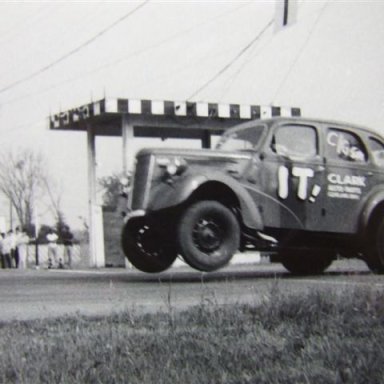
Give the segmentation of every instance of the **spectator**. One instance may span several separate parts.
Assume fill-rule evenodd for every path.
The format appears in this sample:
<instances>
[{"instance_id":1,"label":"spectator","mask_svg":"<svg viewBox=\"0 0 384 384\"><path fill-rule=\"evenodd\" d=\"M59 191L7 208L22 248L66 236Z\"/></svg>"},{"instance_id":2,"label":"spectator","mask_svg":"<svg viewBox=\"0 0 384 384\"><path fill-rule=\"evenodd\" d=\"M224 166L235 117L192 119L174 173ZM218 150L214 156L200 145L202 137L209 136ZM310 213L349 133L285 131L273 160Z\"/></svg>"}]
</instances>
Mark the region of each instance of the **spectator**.
<instances>
[{"instance_id":1,"label":"spectator","mask_svg":"<svg viewBox=\"0 0 384 384\"><path fill-rule=\"evenodd\" d=\"M18 268L19 264L19 253L18 246L19 238L21 235L20 229L18 226L15 228L15 232L14 234L12 230L12 256L14 263L15 268Z\"/></svg>"},{"instance_id":2,"label":"spectator","mask_svg":"<svg viewBox=\"0 0 384 384\"><path fill-rule=\"evenodd\" d=\"M0 235L0 254L1 268L5 269L5 262L3 250L3 243L5 235L6 234L2 233Z\"/></svg>"},{"instance_id":3,"label":"spectator","mask_svg":"<svg viewBox=\"0 0 384 384\"><path fill-rule=\"evenodd\" d=\"M18 238L17 247L19 261L18 266L19 269L26 269L27 267L27 246L29 242L29 238L26 232L24 230L19 234Z\"/></svg>"},{"instance_id":4,"label":"spectator","mask_svg":"<svg viewBox=\"0 0 384 384\"><path fill-rule=\"evenodd\" d=\"M10 232L11 232L10 230L7 234L3 234L2 247L2 251L4 263L3 264L3 268L11 268L12 266L11 260L12 240L13 242Z\"/></svg>"},{"instance_id":5,"label":"spectator","mask_svg":"<svg viewBox=\"0 0 384 384\"><path fill-rule=\"evenodd\" d=\"M71 268L72 266L72 253L73 239L73 235L70 230L68 226L64 226L62 234L62 239L64 247L64 264L65 262L65 258L67 258L68 262L68 267Z\"/></svg>"},{"instance_id":6,"label":"spectator","mask_svg":"<svg viewBox=\"0 0 384 384\"><path fill-rule=\"evenodd\" d=\"M49 269L53 267L53 261L56 265L57 263L57 244L58 236L51 228L46 237L48 241L48 267ZM58 265L59 268L63 268L63 266L60 258Z\"/></svg>"},{"instance_id":7,"label":"spectator","mask_svg":"<svg viewBox=\"0 0 384 384\"><path fill-rule=\"evenodd\" d=\"M11 267L13 267L18 268L18 264L19 260L18 261L17 244L17 237L13 230L9 230L8 235L10 243L11 248L10 252L11 262ZM17 234L18 232L19 231L17 227Z\"/></svg>"}]
</instances>

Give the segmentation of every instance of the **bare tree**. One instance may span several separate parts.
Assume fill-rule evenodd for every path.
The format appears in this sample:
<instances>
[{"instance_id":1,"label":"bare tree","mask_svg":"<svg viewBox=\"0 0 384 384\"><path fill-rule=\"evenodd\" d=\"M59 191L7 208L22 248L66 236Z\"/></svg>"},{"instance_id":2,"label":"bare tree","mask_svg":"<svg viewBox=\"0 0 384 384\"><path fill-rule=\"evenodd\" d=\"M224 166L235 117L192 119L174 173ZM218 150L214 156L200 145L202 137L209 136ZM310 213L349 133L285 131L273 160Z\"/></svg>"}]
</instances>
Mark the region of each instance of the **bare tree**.
<instances>
[{"instance_id":1,"label":"bare tree","mask_svg":"<svg viewBox=\"0 0 384 384\"><path fill-rule=\"evenodd\" d=\"M67 225L62 207L62 197L63 193L62 186L56 182L46 173L43 178L43 183L44 189L47 194L48 198L48 209L52 214L54 218L56 224L56 228L60 236L64 227Z\"/></svg>"},{"instance_id":2,"label":"bare tree","mask_svg":"<svg viewBox=\"0 0 384 384\"><path fill-rule=\"evenodd\" d=\"M19 221L22 226L30 227L34 221L33 216L35 205L45 194L46 173L44 160L41 154L37 153L30 149L26 149L16 152L3 152L0 156L0 190L9 200L16 212Z\"/></svg>"},{"instance_id":3,"label":"bare tree","mask_svg":"<svg viewBox=\"0 0 384 384\"><path fill-rule=\"evenodd\" d=\"M129 184L130 184L131 176L130 174L126 175L122 175L117 173L111 174L113 175L103 177L98 179L98 185L102 188L103 194L103 205L106 206L116 208L119 204L119 199L123 196L127 197L127 192Z\"/></svg>"}]
</instances>

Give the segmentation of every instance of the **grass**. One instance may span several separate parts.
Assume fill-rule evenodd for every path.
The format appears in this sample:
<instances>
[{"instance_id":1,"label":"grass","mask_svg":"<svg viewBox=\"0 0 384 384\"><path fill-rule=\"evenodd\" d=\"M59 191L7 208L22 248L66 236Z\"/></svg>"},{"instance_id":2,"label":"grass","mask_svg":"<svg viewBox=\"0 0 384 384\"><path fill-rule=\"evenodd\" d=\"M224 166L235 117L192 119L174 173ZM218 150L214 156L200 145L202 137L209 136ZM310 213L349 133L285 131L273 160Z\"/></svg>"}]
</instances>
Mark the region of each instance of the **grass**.
<instances>
[{"instance_id":1,"label":"grass","mask_svg":"<svg viewBox=\"0 0 384 384\"><path fill-rule=\"evenodd\" d=\"M313 291L303 294L290 295L281 292L276 285L260 304L220 306L214 300L202 300L200 305L182 312L175 311L170 304L167 312L152 314L139 314L129 311L111 316L92 319L80 316L41 321L5 323L0 325L0 383L9 383L365 383L384 383L384 293L373 289L338 292L325 292Z\"/></svg>"}]
</instances>

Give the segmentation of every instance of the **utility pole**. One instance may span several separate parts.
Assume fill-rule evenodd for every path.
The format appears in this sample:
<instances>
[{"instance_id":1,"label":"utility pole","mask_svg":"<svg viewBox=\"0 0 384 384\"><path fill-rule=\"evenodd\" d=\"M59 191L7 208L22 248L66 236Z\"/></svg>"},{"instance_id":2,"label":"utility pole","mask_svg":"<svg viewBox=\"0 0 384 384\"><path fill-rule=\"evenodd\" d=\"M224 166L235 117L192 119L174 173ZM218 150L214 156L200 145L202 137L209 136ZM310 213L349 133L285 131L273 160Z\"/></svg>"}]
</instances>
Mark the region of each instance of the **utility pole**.
<instances>
[{"instance_id":1,"label":"utility pole","mask_svg":"<svg viewBox=\"0 0 384 384\"><path fill-rule=\"evenodd\" d=\"M275 0L276 7L275 16L275 31L277 31L295 23L297 19L298 0Z\"/></svg>"},{"instance_id":2,"label":"utility pole","mask_svg":"<svg viewBox=\"0 0 384 384\"><path fill-rule=\"evenodd\" d=\"M284 0L284 4L283 19L283 26L286 26L288 23L288 12L289 0Z\"/></svg>"},{"instance_id":3,"label":"utility pole","mask_svg":"<svg viewBox=\"0 0 384 384\"><path fill-rule=\"evenodd\" d=\"M35 237L35 265L37 269L39 266L39 248L38 241L39 229L38 216L36 204L36 201L34 201L34 211Z\"/></svg>"},{"instance_id":4,"label":"utility pole","mask_svg":"<svg viewBox=\"0 0 384 384\"><path fill-rule=\"evenodd\" d=\"M13 207L11 199L10 198L9 205L9 222L10 228L8 229L12 229L13 227Z\"/></svg>"}]
</instances>

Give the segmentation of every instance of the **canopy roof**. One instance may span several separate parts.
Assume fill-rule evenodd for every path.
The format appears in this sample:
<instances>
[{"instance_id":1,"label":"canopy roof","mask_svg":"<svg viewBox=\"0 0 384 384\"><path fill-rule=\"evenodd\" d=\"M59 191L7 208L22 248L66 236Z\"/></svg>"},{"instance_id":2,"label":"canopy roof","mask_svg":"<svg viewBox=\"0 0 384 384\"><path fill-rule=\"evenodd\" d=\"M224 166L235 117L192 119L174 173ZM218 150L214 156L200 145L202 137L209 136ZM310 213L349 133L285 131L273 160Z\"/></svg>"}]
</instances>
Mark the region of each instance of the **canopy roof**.
<instances>
[{"instance_id":1,"label":"canopy roof","mask_svg":"<svg viewBox=\"0 0 384 384\"><path fill-rule=\"evenodd\" d=\"M139 100L129 99L104 99L56 114L50 117L50 130L65 130L84 131L91 127L96 135L113 136L122 136L122 117L128 119L128 123L134 127L134 137L165 137L188 138L199 138L203 132L208 130L218 134L228 128L245 121L281 116L300 116L301 112L299 108L253 105L226 104L203 102L171 101Z\"/></svg>"}]
</instances>

